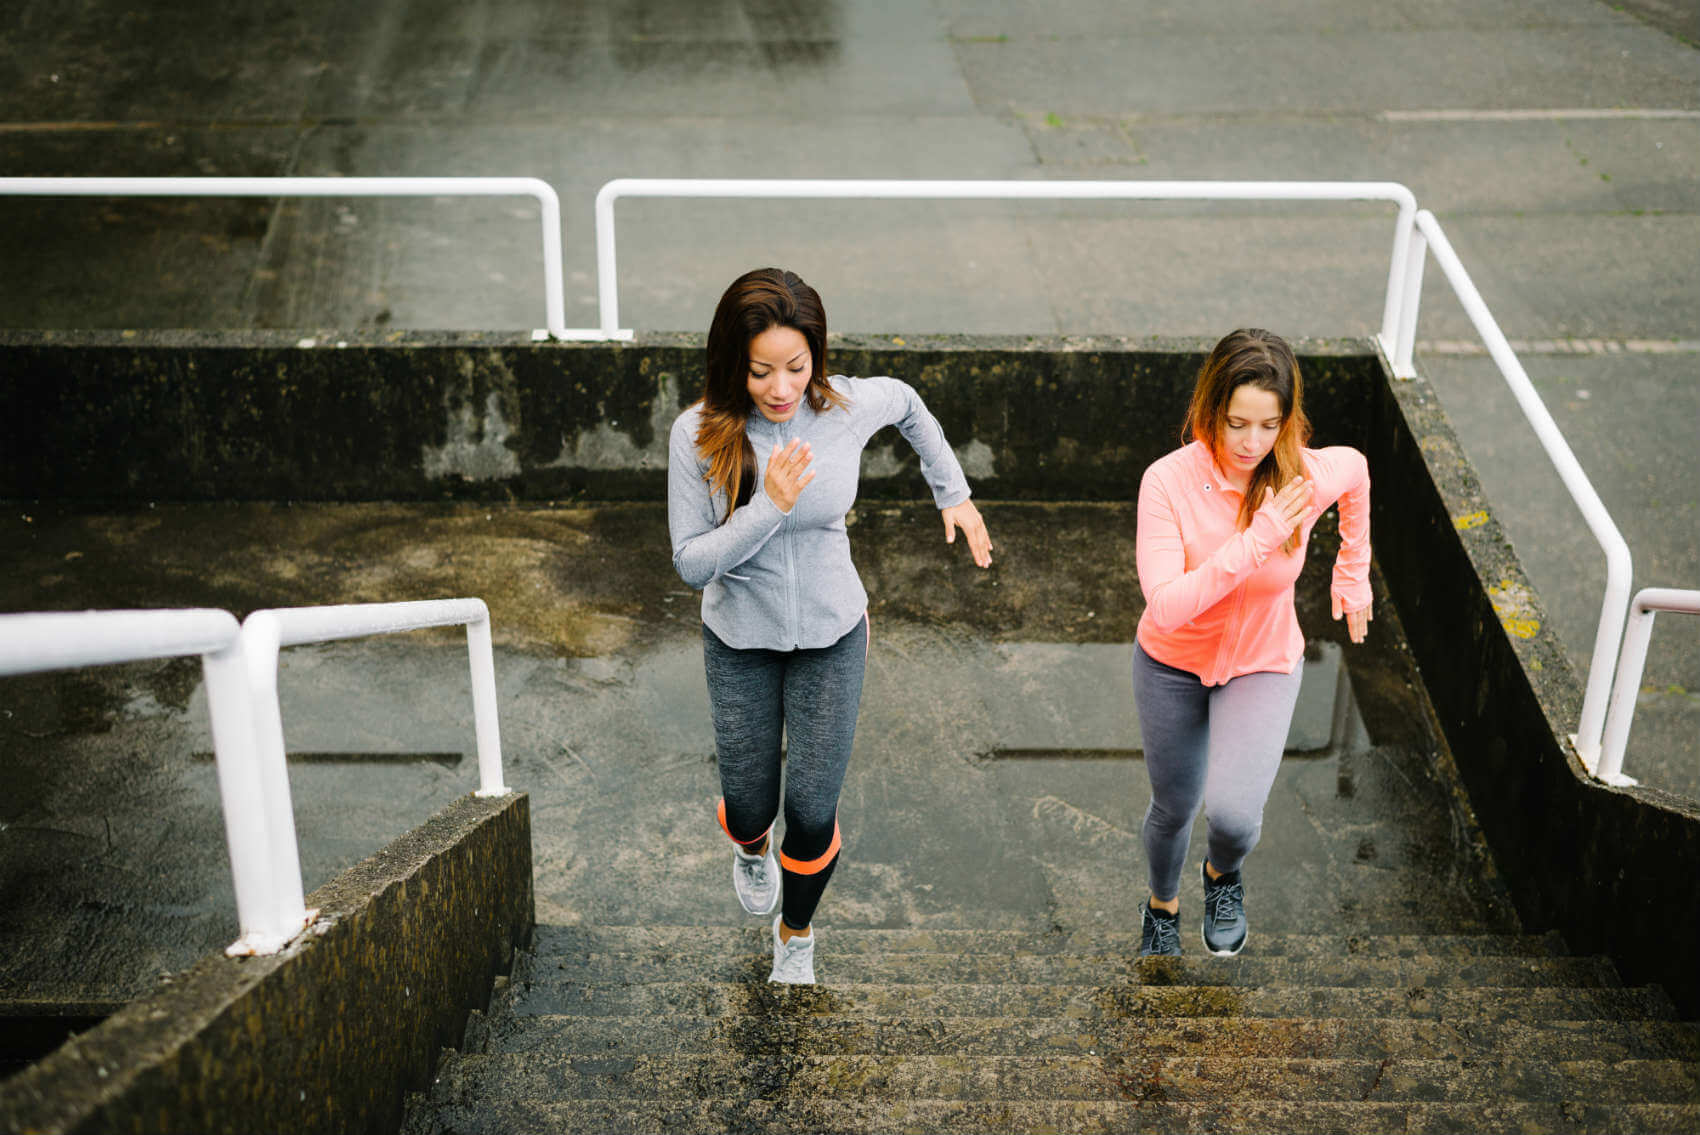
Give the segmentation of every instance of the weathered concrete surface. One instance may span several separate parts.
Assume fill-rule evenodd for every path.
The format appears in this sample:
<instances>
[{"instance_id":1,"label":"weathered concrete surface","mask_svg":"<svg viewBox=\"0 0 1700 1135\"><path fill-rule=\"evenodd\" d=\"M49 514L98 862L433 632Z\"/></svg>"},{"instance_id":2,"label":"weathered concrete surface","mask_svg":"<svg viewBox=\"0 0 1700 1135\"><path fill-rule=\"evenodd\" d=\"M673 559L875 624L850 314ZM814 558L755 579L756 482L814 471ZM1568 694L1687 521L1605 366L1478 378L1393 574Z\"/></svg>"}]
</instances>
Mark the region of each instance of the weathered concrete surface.
<instances>
[{"instance_id":1,"label":"weathered concrete surface","mask_svg":"<svg viewBox=\"0 0 1700 1135\"><path fill-rule=\"evenodd\" d=\"M237 959L211 954L156 994L133 1004L0 1086L0 1129L10 1132L391 1131L399 1124L404 1093L424 1085L439 1047L456 1041L470 1012L484 1005L494 976L510 967L514 948L528 942L533 919L529 805L525 794L492 799L465 798L308 897L321 916L310 932L277 957Z\"/></svg>"},{"instance_id":2,"label":"weathered concrete surface","mask_svg":"<svg viewBox=\"0 0 1700 1135\"><path fill-rule=\"evenodd\" d=\"M1694 586L1700 454L1680 428L1699 416L1700 62L1694 0L1426 0L1422 3L1088 0L1045 6L1026 0L841 0L750 5L698 0L480 0L421 8L415 0L307 1L258 16L248 7L22 0L0 47L14 68L0 99L0 168L21 175L539 175L562 192L568 325L596 323L592 196L614 176L1399 179L1436 213L1636 552L1637 585ZM1392 211L1370 205L628 201L619 208L622 321L641 330L702 330L723 283L760 261L792 265L823 289L836 328L858 331L1063 335L1214 335L1246 323L1309 336L1368 335L1379 325ZM363 328L530 329L543 322L536 208L526 200L0 200L0 245L29 270L0 277L0 325L24 328L288 328L331 343ZM1426 275L1418 351L1576 664L1588 658L1604 565L1497 375L1455 348L1476 343L1468 319L1432 266ZM1658 746L1687 746L1669 766L1632 752L1630 771L1653 782L1700 767L1700 631L1667 621L1646 676ZM1566 415L1564 381L1577 376L1594 395L1585 413ZM1617 396L1629 384L1659 392L1660 408Z\"/></svg>"},{"instance_id":3,"label":"weathered concrete surface","mask_svg":"<svg viewBox=\"0 0 1700 1135\"><path fill-rule=\"evenodd\" d=\"M1572 1091L1591 1099L1623 1090L1628 1080L1657 1102L1686 1103L1696 1092L1692 1073L1669 1062L1576 1060L1562 1066L1539 1059L1453 1061L1429 1057L1389 1060L1243 1058L1230 1062L1211 1056L1100 1058L1092 1056L915 1056L899 1063L881 1055L796 1056L785 1068L787 1089L795 1098L855 1099L875 1090L916 1099L998 1099L1015 1082L1031 1088L1035 1097L1056 1100L1143 1098L1211 1102L1233 1092L1265 1100L1332 1102L1486 1096L1528 1095L1544 1086L1553 1099ZM741 1054L717 1055L633 1057L616 1065L596 1056L493 1056L479 1072L507 1077L517 1099L538 1099L565 1088L578 1090L580 1098L628 1098L646 1095L655 1083L704 1082L755 1088L764 1075L778 1076L778 1060L759 1062ZM445 1095L466 1088L471 1078L455 1068L448 1071Z\"/></svg>"},{"instance_id":4,"label":"weathered concrete surface","mask_svg":"<svg viewBox=\"0 0 1700 1135\"><path fill-rule=\"evenodd\" d=\"M126 514L50 514L6 523L0 599L28 591L48 604L205 602L244 612L257 606L454 594L483 594L492 610L507 778L533 795L540 912L547 921L718 920L725 862L711 819L716 790L695 598L672 574L660 504L580 506L436 505L165 506ZM935 509L876 501L857 506L850 534L871 598L876 640L844 816L852 861L832 885L836 925L1127 925L1138 916L1138 820L1146 801L1126 666L1141 599L1134 572L1132 505L1125 503L987 503L997 562L982 573L944 542ZM6 764L17 770L5 820L7 903L30 916L6 921L9 990L44 1000L112 982L132 995L236 936L211 764L189 757L211 747L195 674L118 666L64 677L68 695L46 680L4 686ZM1348 668L1357 709L1337 750L1292 760L1266 830L1263 918L1293 929L1347 907L1380 930L1509 929L1510 905L1461 821L1392 611L1383 605L1370 650L1345 649L1327 611L1321 558L1306 573L1301 612L1319 661L1293 747L1313 750L1326 740L1338 665ZM280 684L290 749L350 754L467 753L461 764L294 763L291 774L310 884L475 784L464 649L450 632L286 650ZM67 923L108 947L61 965ZM1079 861L1109 854L1124 866L1107 874ZM1071 751L1122 749L1121 759L1071 759ZM1011 746L1057 755L990 759ZM150 787L131 803L119 773Z\"/></svg>"},{"instance_id":5,"label":"weathered concrete surface","mask_svg":"<svg viewBox=\"0 0 1700 1135\"><path fill-rule=\"evenodd\" d=\"M1653 788L1610 789L1589 777L1566 738L1580 714L1582 687L1432 390L1421 380L1386 385L1370 429L1372 478L1402 486L1396 497L1383 493L1374 500L1376 551L1428 692L1476 808L1528 926L1562 928L1575 948L1611 953L1630 981L1659 981L1690 1014L1700 1005L1700 977L1678 944L1700 936L1700 882L1687 866L1700 861L1700 802Z\"/></svg>"},{"instance_id":6,"label":"weathered concrete surface","mask_svg":"<svg viewBox=\"0 0 1700 1135\"><path fill-rule=\"evenodd\" d=\"M0 498L121 503L163 500L652 499L664 494L669 426L679 410L701 395L702 335L652 336L632 345L513 343L487 336L371 335L305 348L267 334L133 335L0 332ZM918 389L951 438L979 496L996 499L1126 499L1147 463L1173 446L1196 370L1211 342L1191 340L834 336L825 365L832 373L901 375ZM1318 435L1331 441L1356 442L1375 375L1360 341L1300 342ZM912 495L913 455L891 432L864 457L864 497Z\"/></svg>"},{"instance_id":7,"label":"weathered concrete surface","mask_svg":"<svg viewBox=\"0 0 1700 1135\"><path fill-rule=\"evenodd\" d=\"M525 708L511 728L516 759L565 784L602 786L604 761L622 765L631 750L667 755L669 775L636 781L630 809L598 807L567 826L594 844L624 848L633 830L658 846L695 827L693 805L684 805L670 776L687 774L707 802L714 794L700 714L684 707L701 704L693 598L671 578L658 507L637 503L577 508L481 505L355 505L317 508L270 505L212 505L97 514L51 508L3 517L9 559L7 605L37 607L197 603L244 611L260 606L462 593L481 594L492 604L500 647L514 651L502 681ZM880 637L899 652L906 677L869 705L864 738L910 761L938 751L984 755L1010 746L1010 688L1042 701L1025 720L1054 724L1055 749L1106 749L1105 733L1128 723L1098 712L1092 729L1072 727L1082 716L1044 688L1060 667L1104 665L1033 647L1044 643L1127 643L1139 611L1130 510L1124 505L1011 505L995 571L981 574L934 545L939 533L930 511L875 502L859 505L851 527ZM1575 712L1575 681L1465 463L1427 384L1368 381L1363 358L1325 356L1312 367L1319 442L1351 441L1369 450L1376 481L1378 554L1396 566L1421 625L1425 665L1439 684L1524 683L1526 690L1503 704L1537 705L1551 746ZM1081 351L1069 382L1038 390L1043 408L1056 396L1076 399L1069 435L1045 434L1058 420L1028 411L1016 395L1022 366L1065 368L1073 357L999 347L984 354L960 339L948 347L885 345L896 372L914 374L962 446L982 442L1020 490L1130 496L1144 463L1170 446L1192 352L1177 352L1162 365L1141 363L1158 352ZM981 848L980 859L1046 837L1058 824L1124 841L1132 858L1137 812L1100 814L1104 799L1124 799L1137 808L1113 762L1070 766L1079 794L1057 792L1057 761L991 761L962 784L945 784L931 806L899 820L871 807L867 822L874 847L942 847L932 814L960 812L967 783L980 783L989 797L1034 800L1010 835ZM68 694L52 683L32 690L16 738L40 742L81 713L96 732L125 717L143 718L139 729L185 729L193 669L156 667L138 687L80 676ZM1128 917L1135 908L1095 892L1064 900L1049 894L1051 869L1032 864L999 872L1004 897L975 911L951 899L936 909L923 895L955 895L974 880L933 864L943 875L923 886L903 871L892 873L885 897L865 899L874 922L923 913L981 923L1060 901ZM416 699L424 713L383 694L396 734L386 743L382 727L364 733L361 749L453 754L459 691ZM1634 825L1650 841L1637 854L1686 862L1689 814L1657 794L1615 795L1586 786L1553 747L1540 760L1558 760L1564 774L1541 789L1565 801L1601 796L1649 806L1676 826ZM629 891L602 900L580 887L597 873L581 851L540 847L539 861L560 871L542 893L552 917L605 919L630 905ZM1400 667L1351 665L1356 696L1374 737L1378 712L1418 721L1426 711ZM1433 732L1421 724L1394 728L1392 749L1377 741L1378 760L1393 760L1401 775L1449 758ZM1582 911L1550 897L1554 881L1583 894L1570 873L1537 878L1539 863L1520 860L1538 896L1526 907L1532 925L1571 927ZM1023 482L1024 465L999 458L1000 448L1035 444L1039 437L1056 452L1091 453L1072 467L1063 460L1054 481ZM357 701L324 695L348 681L326 666L315 708L289 718L320 724L361 718ZM25 746L43 785L73 766L74 743ZM71 829L95 836L104 829L102 796L70 796ZM1476 778L1497 753L1494 737L1454 736L1452 745ZM18 837L56 828L57 804L14 804ZM309 667L347 656L381 667L389 646L291 652ZM348 775L318 781L329 829L349 810ZM1336 636L1314 581L1300 594L1303 614L1312 637ZM1531 785L1514 764L1494 771L1486 799L1497 802L1506 785ZM1650 897L1617 922L1629 944L1638 920L1664 917ZM571 356L642 360L645 348L570 352ZM1499 823L1521 823L1544 814L1517 798ZM1529 635L1509 654L1493 645L1506 626ZM991 829L974 823L955 834L971 846L984 845ZM48 902L47 874L34 867L36 881L17 892ZM307 736L323 752L346 749L327 728ZM531 697L571 704L566 718L530 706ZM1501 829L1501 854L1521 856L1524 848L1511 829ZM125 728L86 751L96 753L140 736ZM1317 771L1318 785L1338 796L1353 784ZM1591 875L1597 901L1617 885L1611 872ZM1543 745L1529 718L1512 749ZM1387 850L1367 836L1352 856L1373 860ZM177 761L207 742L178 732ZM1119 435L1112 446L1093 424L1073 424L1102 416ZM979 391L978 402L949 382L955 364L966 364L960 384ZM443 791L454 779L429 770L426 794ZM1468 809L1442 792L1441 815L1467 815ZM631 871L654 871L648 853L634 847ZM1468 921L1483 917L1442 905L1432 913ZM1395 605L1378 622L1398 643ZM1465 548L1490 549L1479 567L1468 562ZM627 817L671 816L653 830ZM216 924L217 905L207 902L201 932ZM1474 702L1447 710L1486 720ZM217 822L203 791L202 828ZM1559 825L1533 835L1559 840L1569 828ZM23 862L48 863L52 851L43 847ZM456 666L444 659L430 664L446 677ZM1430 901L1395 888L1396 901ZM1686 978L1676 973L1672 991L1682 999ZM985 405L1004 406L998 415L974 416ZM929 802L927 790L915 789L912 805ZM1434 876L1455 881L1472 873L1447 871ZM1135 397L1125 387L1134 374L1142 380ZM1459 654L1453 639L1485 654ZM1118 700L1119 676L1103 697ZM1426 773L1447 784L1444 766ZM642 396L657 399L652 377ZM989 643L1025 645L988 651Z\"/></svg>"},{"instance_id":8,"label":"weathered concrete surface","mask_svg":"<svg viewBox=\"0 0 1700 1135\"><path fill-rule=\"evenodd\" d=\"M1700 46L1700 3L1695 0L1621 0L1619 6L1680 39L1692 46Z\"/></svg>"},{"instance_id":9,"label":"weathered concrete surface","mask_svg":"<svg viewBox=\"0 0 1700 1135\"><path fill-rule=\"evenodd\" d=\"M460 1050L447 1054L427 1096L410 1103L404 1133L422 1135L529 1129L648 1132L681 1126L751 1135L797 1129L881 1132L912 1123L928 1131L1390 1131L1570 1132L1684 1129L1700 1117L1700 1032L1678 1020L1662 990L1623 988L1607 960L1566 956L1556 936L1363 934L1355 912L1342 910L1330 924L1337 933L1256 934L1239 957L1137 958L1138 934L1104 929L818 929L816 986L778 988L766 982L766 930L756 924L543 926L486 1014L474 1014Z\"/></svg>"}]
</instances>

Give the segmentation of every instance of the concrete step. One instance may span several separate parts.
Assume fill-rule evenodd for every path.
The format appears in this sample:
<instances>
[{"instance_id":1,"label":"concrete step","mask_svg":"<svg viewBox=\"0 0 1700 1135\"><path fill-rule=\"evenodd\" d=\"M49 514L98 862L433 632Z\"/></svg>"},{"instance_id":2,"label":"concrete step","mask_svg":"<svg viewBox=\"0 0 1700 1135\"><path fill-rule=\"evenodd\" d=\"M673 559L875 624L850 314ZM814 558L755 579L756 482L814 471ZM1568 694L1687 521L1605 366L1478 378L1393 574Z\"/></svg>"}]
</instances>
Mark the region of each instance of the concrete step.
<instances>
[{"instance_id":1,"label":"concrete step","mask_svg":"<svg viewBox=\"0 0 1700 1135\"><path fill-rule=\"evenodd\" d=\"M621 1133L691 1131L784 1132L886 1132L906 1129L933 1132L1126 1132L1132 1130L1325 1133L1398 1132L1670 1132L1700 1127L1700 1104L1605 1105L1582 1101L1558 1103L1255 1102L1091 1101L1038 1100L971 1102L932 1099L872 1100L789 1099L776 1101L713 1098L695 1101L657 1101L647 1095L628 1099L557 1101L509 1099L415 1111L406 1135L476 1135L483 1132L548 1131Z\"/></svg>"},{"instance_id":2,"label":"concrete step","mask_svg":"<svg viewBox=\"0 0 1700 1135\"><path fill-rule=\"evenodd\" d=\"M1097 1017L1412 1017L1482 1021L1510 1020L1675 1019L1675 1008L1661 988L1407 988L1147 986L1123 982L1105 986L1005 983L981 984L879 984L826 986L818 999L820 1011L844 1017L914 1016ZM657 1016L689 1015L717 1018L766 1013L790 996L767 983L669 982L614 984L523 980L510 986L491 1012L503 1009L520 1015Z\"/></svg>"},{"instance_id":3,"label":"concrete step","mask_svg":"<svg viewBox=\"0 0 1700 1135\"><path fill-rule=\"evenodd\" d=\"M825 928L821 936L835 954L955 953L1006 956L1012 954L1129 957L1138 955L1138 932L1063 932L921 928ZM1256 933L1256 953L1265 956L1300 957L1412 957L1457 958L1498 955L1544 957L1568 955L1561 935L1471 934L1322 934ZM537 925L531 951L539 958L591 954L656 952L661 955L762 952L770 941L769 923L751 921L738 926Z\"/></svg>"},{"instance_id":4,"label":"concrete step","mask_svg":"<svg viewBox=\"0 0 1700 1135\"><path fill-rule=\"evenodd\" d=\"M837 953L834 938L823 935L816 949L815 970L823 988L862 984L993 984L1006 983L1101 986L1118 981L1150 986L1293 987L1616 987L1622 983L1608 959L1493 955L1469 957L1310 957L1261 954L1254 938L1244 954L1226 959L1210 957L1196 942L1192 954L1178 958L1052 954L937 953L917 951L882 954L867 952ZM567 982L621 984L645 982L764 982L772 965L768 948L741 951L583 953L536 957L522 977L536 986Z\"/></svg>"},{"instance_id":5,"label":"concrete step","mask_svg":"<svg viewBox=\"0 0 1700 1135\"><path fill-rule=\"evenodd\" d=\"M1543 1101L1632 1099L1644 1103L1693 1103L1700 1099L1700 1064L1661 1060L1547 1062L1521 1059L1455 1061L1418 1058L1396 1060L1085 1056L751 1056L727 1053L622 1057L539 1054L460 1055L441 1071L429 1095L431 1103L449 1106L481 1099L776 1098L849 1100L893 1099L1014 1100L1155 1100L1207 1102L1229 1099L1352 1102L1502 1100Z\"/></svg>"},{"instance_id":6,"label":"concrete step","mask_svg":"<svg viewBox=\"0 0 1700 1135\"><path fill-rule=\"evenodd\" d=\"M468 1052L619 1056L728 1052L764 1055L998 1056L1097 1055L1133 1052L1149 1056L1211 1056L1352 1059L1497 1059L1508 1055L1549 1061L1659 1059L1700 1061L1700 1029L1676 1021L1446 1021L1404 1018L1220 1018L1146 1019L1105 1015L1095 1018L1048 1017L840 1016L818 990L799 990L763 1016L530 1016L472 1014L462 1048Z\"/></svg>"}]
</instances>

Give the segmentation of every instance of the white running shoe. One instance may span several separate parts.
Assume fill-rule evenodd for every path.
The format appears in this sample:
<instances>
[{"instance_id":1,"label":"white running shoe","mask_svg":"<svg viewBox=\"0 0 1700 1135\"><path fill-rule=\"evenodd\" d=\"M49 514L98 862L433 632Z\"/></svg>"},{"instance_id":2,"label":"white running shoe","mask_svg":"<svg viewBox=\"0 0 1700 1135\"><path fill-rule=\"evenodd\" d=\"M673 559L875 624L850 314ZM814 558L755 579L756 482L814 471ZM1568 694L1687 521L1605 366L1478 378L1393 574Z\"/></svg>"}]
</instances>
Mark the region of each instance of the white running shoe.
<instances>
[{"instance_id":1,"label":"white running shoe","mask_svg":"<svg viewBox=\"0 0 1700 1135\"><path fill-rule=\"evenodd\" d=\"M749 855L734 843L733 849L734 857L732 874L735 892L744 910L751 914L764 916L773 913L779 903L781 886L781 872L773 851L773 840L770 835L766 852L761 855Z\"/></svg>"},{"instance_id":2,"label":"white running shoe","mask_svg":"<svg viewBox=\"0 0 1700 1135\"><path fill-rule=\"evenodd\" d=\"M768 980L772 983L793 984L815 984L813 961L815 938L812 929L808 936L792 936L789 941L783 941L780 936L781 915L773 923L773 967Z\"/></svg>"}]
</instances>

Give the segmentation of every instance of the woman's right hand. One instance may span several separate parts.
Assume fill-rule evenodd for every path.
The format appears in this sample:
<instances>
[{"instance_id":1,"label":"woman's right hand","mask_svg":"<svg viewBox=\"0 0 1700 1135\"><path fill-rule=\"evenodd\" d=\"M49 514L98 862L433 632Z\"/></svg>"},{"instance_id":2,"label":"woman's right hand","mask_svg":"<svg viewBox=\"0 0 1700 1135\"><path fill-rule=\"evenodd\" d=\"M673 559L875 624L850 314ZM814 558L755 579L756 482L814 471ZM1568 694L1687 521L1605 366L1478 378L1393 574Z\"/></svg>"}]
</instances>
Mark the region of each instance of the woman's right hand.
<instances>
[{"instance_id":1,"label":"woman's right hand","mask_svg":"<svg viewBox=\"0 0 1700 1135\"><path fill-rule=\"evenodd\" d=\"M1263 509L1272 509L1275 517L1286 530L1296 528L1308 510L1314 490L1312 484L1301 476L1290 481L1277 493L1266 487Z\"/></svg>"},{"instance_id":2,"label":"woman's right hand","mask_svg":"<svg viewBox=\"0 0 1700 1135\"><path fill-rule=\"evenodd\" d=\"M768 497L784 513L790 512L803 488L814 478L815 472L812 468L812 450L807 443L794 439L783 449L776 443L768 461L764 480L764 489Z\"/></svg>"}]
</instances>

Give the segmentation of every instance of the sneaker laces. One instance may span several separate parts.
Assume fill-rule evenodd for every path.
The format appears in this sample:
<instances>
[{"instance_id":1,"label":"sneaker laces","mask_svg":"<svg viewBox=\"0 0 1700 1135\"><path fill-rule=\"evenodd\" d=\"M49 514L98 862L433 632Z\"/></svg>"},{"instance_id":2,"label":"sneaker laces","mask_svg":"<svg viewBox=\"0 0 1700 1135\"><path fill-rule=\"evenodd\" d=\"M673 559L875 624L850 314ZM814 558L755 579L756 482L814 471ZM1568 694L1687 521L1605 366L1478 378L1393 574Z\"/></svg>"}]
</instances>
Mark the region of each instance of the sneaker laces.
<instances>
[{"instance_id":1,"label":"sneaker laces","mask_svg":"<svg viewBox=\"0 0 1700 1135\"><path fill-rule=\"evenodd\" d=\"M1148 917L1152 928L1152 939L1151 946L1154 952L1160 953L1179 952L1180 942L1179 922L1177 918L1163 918L1153 915Z\"/></svg>"},{"instance_id":2,"label":"sneaker laces","mask_svg":"<svg viewBox=\"0 0 1700 1135\"><path fill-rule=\"evenodd\" d=\"M1205 901L1211 905L1211 915L1213 919L1221 921L1231 920L1237 917L1239 909L1243 904L1243 886L1241 882L1225 883L1212 883Z\"/></svg>"},{"instance_id":3,"label":"sneaker laces","mask_svg":"<svg viewBox=\"0 0 1700 1135\"><path fill-rule=\"evenodd\" d=\"M754 888L764 888L768 881L768 868L769 857L765 854L753 860L739 857L739 869Z\"/></svg>"},{"instance_id":4,"label":"sneaker laces","mask_svg":"<svg viewBox=\"0 0 1700 1135\"><path fill-rule=\"evenodd\" d=\"M813 940L812 933L808 937L794 936L789 940L780 942L780 956L774 968L776 976L799 979L808 974L807 964L812 956Z\"/></svg>"}]
</instances>

